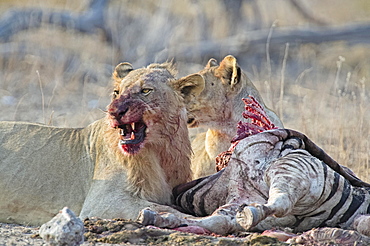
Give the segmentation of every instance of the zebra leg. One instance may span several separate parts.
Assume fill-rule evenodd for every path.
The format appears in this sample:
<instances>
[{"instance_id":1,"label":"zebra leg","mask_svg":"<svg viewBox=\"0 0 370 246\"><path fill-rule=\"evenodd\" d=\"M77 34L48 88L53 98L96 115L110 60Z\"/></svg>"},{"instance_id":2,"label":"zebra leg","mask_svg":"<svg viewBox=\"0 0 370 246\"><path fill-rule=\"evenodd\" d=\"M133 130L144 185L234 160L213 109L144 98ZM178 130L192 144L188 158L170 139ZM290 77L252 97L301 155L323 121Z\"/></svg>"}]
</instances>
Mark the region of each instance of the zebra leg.
<instances>
[{"instance_id":1,"label":"zebra leg","mask_svg":"<svg viewBox=\"0 0 370 246\"><path fill-rule=\"evenodd\" d=\"M249 230L254 227L260 222L266 218L273 215L276 217L284 217L290 213L298 200L310 191L310 181L308 175L302 175L303 170L308 169L303 167L309 161L313 161L308 157L299 153L299 155L292 155L289 157L282 157L277 160L266 170L265 177L266 181L269 186L269 197L266 204L253 204L240 206L236 215L236 220L244 229ZM303 159L308 161L303 163ZM290 164L294 161L294 165Z\"/></svg>"},{"instance_id":2,"label":"zebra leg","mask_svg":"<svg viewBox=\"0 0 370 246\"><path fill-rule=\"evenodd\" d=\"M363 235L370 236L370 215L360 215L354 220L353 224L353 228Z\"/></svg>"},{"instance_id":3,"label":"zebra leg","mask_svg":"<svg viewBox=\"0 0 370 246\"><path fill-rule=\"evenodd\" d=\"M141 211L138 218L138 222L142 223L144 225L153 225L162 228L174 228L186 225L189 226L198 226L220 235L224 235L239 231L244 229L238 225L235 220L236 210L239 206L238 204L226 204L213 212L211 216L196 218L197 217L187 216L179 217L174 214L168 213L158 213L149 209L145 209Z\"/></svg>"},{"instance_id":4,"label":"zebra leg","mask_svg":"<svg viewBox=\"0 0 370 246\"><path fill-rule=\"evenodd\" d=\"M256 226L256 225L267 217L272 214L272 210L271 212L266 206L259 204L250 205L242 204L238 209L236 216L236 221L240 226L246 230L249 230Z\"/></svg>"},{"instance_id":5,"label":"zebra leg","mask_svg":"<svg viewBox=\"0 0 370 246\"><path fill-rule=\"evenodd\" d=\"M264 204L252 204L248 205L244 204L239 207L236 216L236 220L245 230L249 230L258 225L262 221L268 217L273 215L276 217L283 217L291 212L295 204L299 198L299 196L295 196L296 192L295 188L290 189L282 179L280 182L275 183L270 186L268 203ZM272 222L271 227L275 226L274 225L274 220L268 220ZM296 188L298 191L298 184ZM263 226L266 227L266 225Z\"/></svg>"},{"instance_id":6,"label":"zebra leg","mask_svg":"<svg viewBox=\"0 0 370 246\"><path fill-rule=\"evenodd\" d=\"M179 217L174 214L165 212L163 213L159 213L150 209L151 208L146 208L142 210L141 210L137 219L137 221L146 226L147 225L153 225L162 228L175 228L187 224L187 220Z\"/></svg>"},{"instance_id":7,"label":"zebra leg","mask_svg":"<svg viewBox=\"0 0 370 246\"><path fill-rule=\"evenodd\" d=\"M294 193L290 192L282 192L280 189L279 194L274 194L274 196L270 197L267 204L254 204L248 205L244 204L239 207L236 216L236 222L247 231L257 226L260 222L264 220L268 217L273 215L276 217L284 217L288 215L292 210L298 198L294 196ZM284 221L292 221L292 218L276 218L276 224L274 219L268 220L263 226L266 230L270 226L265 224L271 222L270 227L274 227L281 223L287 223ZM271 195L271 189L270 192Z\"/></svg>"}]
</instances>

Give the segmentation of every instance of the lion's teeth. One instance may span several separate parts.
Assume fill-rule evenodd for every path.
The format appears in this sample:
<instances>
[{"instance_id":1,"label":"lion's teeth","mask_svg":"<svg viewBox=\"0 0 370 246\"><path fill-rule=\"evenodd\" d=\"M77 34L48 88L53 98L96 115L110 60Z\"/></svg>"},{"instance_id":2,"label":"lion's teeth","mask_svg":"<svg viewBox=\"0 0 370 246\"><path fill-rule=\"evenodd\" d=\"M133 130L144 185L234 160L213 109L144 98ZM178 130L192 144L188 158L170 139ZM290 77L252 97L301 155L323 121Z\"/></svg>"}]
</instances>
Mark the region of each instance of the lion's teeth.
<instances>
[{"instance_id":1,"label":"lion's teeth","mask_svg":"<svg viewBox=\"0 0 370 246\"><path fill-rule=\"evenodd\" d=\"M123 135L121 136L125 135L124 130L122 129L120 129L120 135Z\"/></svg>"},{"instance_id":2,"label":"lion's teeth","mask_svg":"<svg viewBox=\"0 0 370 246\"><path fill-rule=\"evenodd\" d=\"M134 132L131 132L131 140L134 140L135 139L135 135Z\"/></svg>"},{"instance_id":3,"label":"lion's teeth","mask_svg":"<svg viewBox=\"0 0 370 246\"><path fill-rule=\"evenodd\" d=\"M132 130L135 130L135 123L131 123L131 126Z\"/></svg>"}]
</instances>

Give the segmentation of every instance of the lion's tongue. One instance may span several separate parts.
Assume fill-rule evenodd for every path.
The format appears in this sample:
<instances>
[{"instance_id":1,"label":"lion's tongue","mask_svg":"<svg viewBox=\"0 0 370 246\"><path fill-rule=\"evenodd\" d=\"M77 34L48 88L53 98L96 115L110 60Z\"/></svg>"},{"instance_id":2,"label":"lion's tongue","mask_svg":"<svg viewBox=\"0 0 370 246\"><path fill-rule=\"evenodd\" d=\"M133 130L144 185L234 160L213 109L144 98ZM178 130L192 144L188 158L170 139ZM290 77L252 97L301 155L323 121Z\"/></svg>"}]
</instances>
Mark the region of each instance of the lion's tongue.
<instances>
[{"instance_id":1,"label":"lion's tongue","mask_svg":"<svg viewBox=\"0 0 370 246\"><path fill-rule=\"evenodd\" d=\"M141 142L144 140L145 132L145 125L140 123L132 123L130 124L125 124L121 129L120 136L121 134L121 139L120 143L123 145L124 144L136 144Z\"/></svg>"},{"instance_id":2,"label":"lion's tongue","mask_svg":"<svg viewBox=\"0 0 370 246\"><path fill-rule=\"evenodd\" d=\"M130 123L132 124L127 124L123 125L120 132L121 138L123 140L134 140L135 138L135 131L134 133L135 127L135 123Z\"/></svg>"},{"instance_id":3,"label":"lion's tongue","mask_svg":"<svg viewBox=\"0 0 370 246\"><path fill-rule=\"evenodd\" d=\"M136 139L135 138L135 134L132 130L130 135L130 133L126 133L126 135L122 129L121 132L122 140L127 141Z\"/></svg>"}]
</instances>

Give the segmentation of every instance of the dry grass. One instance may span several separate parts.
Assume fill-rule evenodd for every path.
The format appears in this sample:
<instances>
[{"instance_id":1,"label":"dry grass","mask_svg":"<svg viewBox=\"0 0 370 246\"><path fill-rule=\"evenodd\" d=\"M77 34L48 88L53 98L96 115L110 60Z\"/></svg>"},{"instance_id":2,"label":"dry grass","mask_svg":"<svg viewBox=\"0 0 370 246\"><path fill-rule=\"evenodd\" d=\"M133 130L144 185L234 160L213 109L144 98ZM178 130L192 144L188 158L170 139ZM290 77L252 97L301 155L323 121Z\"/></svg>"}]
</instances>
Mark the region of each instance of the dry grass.
<instances>
[{"instance_id":1,"label":"dry grass","mask_svg":"<svg viewBox=\"0 0 370 246\"><path fill-rule=\"evenodd\" d=\"M92 35L83 35L70 30L64 30L50 26L44 26L40 29L25 31L15 35L7 45L17 50L20 44L26 44L26 50L22 53L10 51L5 53L4 43L0 45L1 54L0 59L0 120L22 120L68 127L82 127L103 116L105 107L109 103L110 83L110 75L114 66L120 61L124 61L133 56L126 55L135 50L137 59L128 61L138 67L146 65L144 58L148 51L148 42L154 38L170 39L169 45L177 46L181 41L195 42L201 38L202 30L196 28L199 20L195 18L200 11L209 21L209 35L214 38L222 38L227 37L229 23L223 15L222 5L215 1L201 1L200 8L190 1L165 1L158 2L153 1L149 5L137 0L137 5L128 1L122 3L115 1L109 7L121 10L128 8L127 13L133 18L148 18L152 23L147 27L130 23L128 33L135 36L136 29L148 28L148 37L140 31L140 38L131 40L129 36L127 50L122 56L117 58L117 49L106 44L99 33ZM370 153L369 149L370 117L369 89L370 67L370 53L369 46L348 46L342 42L318 45L307 45L296 47L283 45L280 50L260 61L256 61L246 55L242 57L235 54L244 70L248 71L268 104L281 114L286 127L302 131L318 144L340 163L350 167L364 180L370 181ZM312 5L312 9L331 23L345 23L352 20L369 20L369 7L366 1L359 0L346 7L346 0L336 5L344 5L335 12L322 1L315 1L317 5ZM307 25L304 19L286 6L286 1L274 1L274 8L268 7L272 1L258 1L262 13L263 27L269 28L272 22L278 19L278 25ZM53 7L78 11L83 10L85 2L67 1L48 1L44 3L28 0L26 6L43 7ZM160 2L178 17L178 24L171 27L163 34L157 25L162 25L169 20L160 18L158 8ZM207 62L179 63L180 75L198 71ZM2 1L0 15L9 7L23 5L24 1ZM242 8L245 13L252 12L247 2ZM348 11L347 16L341 16L344 10ZM240 22L247 23L249 16ZM126 26L116 26L118 31ZM147 58L151 63L156 59ZM220 59L219 53L214 55ZM339 56L346 59L341 61Z\"/></svg>"},{"instance_id":2,"label":"dry grass","mask_svg":"<svg viewBox=\"0 0 370 246\"><path fill-rule=\"evenodd\" d=\"M325 51L326 45L312 47L307 51L307 47L302 47L293 55L288 58L288 64L285 68L286 53L281 60L281 65L277 66L275 75L273 74L271 80L260 70L255 67L253 75L261 82L257 85L264 95L268 102L277 113L282 111L284 124L288 128L299 130L308 136L341 164L348 166L360 177L366 181L370 181L370 155L369 148L370 116L367 112L370 108L369 99L369 82L365 76L369 76L369 59L365 57L370 55L368 50L364 50L364 46L351 47L344 53L342 44L332 44L331 53ZM284 81L284 75L290 66L298 70L292 73ZM297 68L294 63L309 65ZM358 51L365 52L357 56ZM329 53L332 59L327 59ZM320 53L324 51L324 58ZM277 73L280 68L280 77ZM351 59L346 59L347 55Z\"/></svg>"}]
</instances>

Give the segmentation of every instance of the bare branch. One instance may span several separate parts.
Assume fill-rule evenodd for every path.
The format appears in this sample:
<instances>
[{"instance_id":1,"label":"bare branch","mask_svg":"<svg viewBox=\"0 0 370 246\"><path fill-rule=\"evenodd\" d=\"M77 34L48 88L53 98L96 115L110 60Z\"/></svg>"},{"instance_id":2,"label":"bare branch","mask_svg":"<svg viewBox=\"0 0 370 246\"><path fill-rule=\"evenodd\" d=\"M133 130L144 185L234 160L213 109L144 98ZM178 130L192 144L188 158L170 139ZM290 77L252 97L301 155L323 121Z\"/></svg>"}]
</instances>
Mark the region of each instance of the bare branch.
<instances>
[{"instance_id":1,"label":"bare branch","mask_svg":"<svg viewBox=\"0 0 370 246\"><path fill-rule=\"evenodd\" d=\"M42 23L51 24L61 27L70 28L85 33L94 33L97 28L104 29L106 34L110 33L106 29L104 17L104 10L110 0L93 0L86 11L81 14L76 14L66 11L43 10L39 9L14 9L7 12L4 15L0 20L0 40L7 41L15 34L21 31L33 28L39 28ZM112 40L108 36L106 40Z\"/></svg>"},{"instance_id":2,"label":"bare branch","mask_svg":"<svg viewBox=\"0 0 370 246\"><path fill-rule=\"evenodd\" d=\"M275 47L279 47L288 43L292 46L308 43L313 43L317 44L327 42L332 42L341 40L345 41L350 45L360 43L370 43L370 24L368 23L354 25L324 27L316 28L283 28L275 29L273 34L269 43L270 48ZM221 49L225 54L236 53L241 53L249 51L257 52L264 52L265 47L269 32L269 30L259 30L257 31L251 31L225 39L201 41L195 44L193 43L183 43L169 49L168 54L171 56L175 56L179 59L190 59L195 56L194 51L195 49L197 57L212 57L219 53Z\"/></svg>"}]
</instances>

